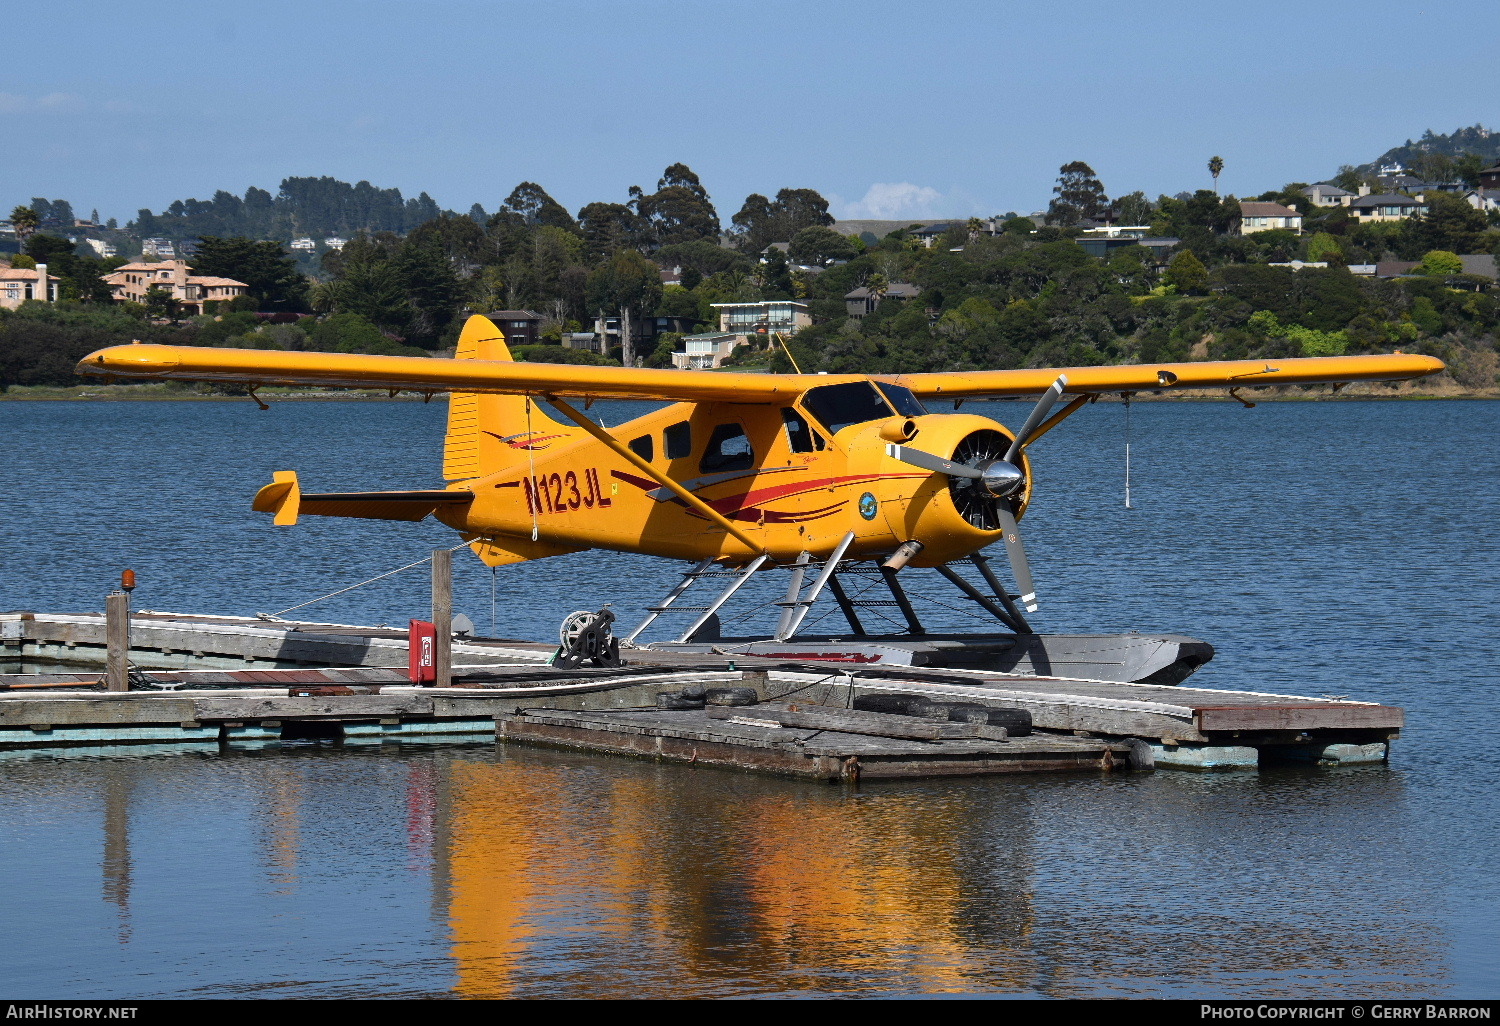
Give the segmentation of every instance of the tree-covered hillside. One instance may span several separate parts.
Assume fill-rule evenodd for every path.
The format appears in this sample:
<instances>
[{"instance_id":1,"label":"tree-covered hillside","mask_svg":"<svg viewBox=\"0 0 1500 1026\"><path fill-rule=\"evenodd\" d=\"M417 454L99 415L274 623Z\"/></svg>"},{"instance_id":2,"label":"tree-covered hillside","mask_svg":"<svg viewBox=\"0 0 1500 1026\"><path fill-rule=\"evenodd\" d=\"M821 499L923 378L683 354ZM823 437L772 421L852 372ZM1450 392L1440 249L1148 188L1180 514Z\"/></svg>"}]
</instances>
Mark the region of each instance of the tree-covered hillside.
<instances>
[{"instance_id":1,"label":"tree-covered hillside","mask_svg":"<svg viewBox=\"0 0 1500 1026\"><path fill-rule=\"evenodd\" d=\"M1431 175L1430 169L1446 167L1466 155L1473 155L1482 166L1491 166L1500 161L1500 133L1478 124L1471 127L1460 128L1449 134L1438 134L1429 129L1416 141L1409 139L1404 143L1390 149L1370 163L1356 166L1353 170L1362 174L1375 173L1380 167L1396 165L1407 168L1429 181L1444 181Z\"/></svg>"},{"instance_id":2,"label":"tree-covered hillside","mask_svg":"<svg viewBox=\"0 0 1500 1026\"><path fill-rule=\"evenodd\" d=\"M336 236L347 238L360 231L389 231L404 234L443 212L424 191L417 198L403 199L400 189L378 189L365 180L353 185L327 176L321 177L290 177L283 180L276 195L252 186L240 197L220 189L208 200L189 199L175 201L157 215L143 208L126 228L140 237L189 239L200 236L244 237L285 242L300 236Z\"/></svg>"},{"instance_id":3,"label":"tree-covered hillside","mask_svg":"<svg viewBox=\"0 0 1500 1026\"><path fill-rule=\"evenodd\" d=\"M207 233L199 239L198 272L245 281L250 293L195 318L184 318L169 297L111 306L101 278L121 257L100 261L30 218L24 260L45 263L62 278L63 304L28 303L0 315L0 383L65 384L72 380L68 360L49 355L93 345L102 326L141 338L170 332L186 344L371 352L437 352L453 345L466 311L531 310L541 314L540 345L518 354L527 359L579 359L581 351L560 348L567 334L606 328L612 349L599 358L668 367L685 334L717 329L717 303L795 300L806 304L814 322L790 341L802 371L905 372L1236 358L1270 359L1405 349L1441 356L1465 388L1495 389L1500 310L1490 257L1500 253L1500 213L1477 210L1455 192L1430 191L1424 213L1406 220L1369 223L1342 207L1314 207L1296 182L1256 197L1300 209L1304 232L1280 229L1242 232L1240 201L1208 190L1151 200L1139 190L1112 199L1086 162L1064 164L1045 225L1024 217L957 222L940 236L903 229L871 242L834 232L827 201L814 190L790 187L747 197L725 224L699 176L682 163L667 167L652 191L637 185L569 212L535 182L521 182L490 215L436 212L407 231L353 232L345 248L320 254L318 282L309 282L278 242ZM360 190L335 182L326 189L284 189L285 204L333 218ZM790 370L786 355L762 338L731 356L740 365ZM1096 220L1149 227L1142 241L1087 234ZM393 195L384 208L391 217L410 206ZM1294 260L1327 266L1293 269Z\"/></svg>"}]
</instances>

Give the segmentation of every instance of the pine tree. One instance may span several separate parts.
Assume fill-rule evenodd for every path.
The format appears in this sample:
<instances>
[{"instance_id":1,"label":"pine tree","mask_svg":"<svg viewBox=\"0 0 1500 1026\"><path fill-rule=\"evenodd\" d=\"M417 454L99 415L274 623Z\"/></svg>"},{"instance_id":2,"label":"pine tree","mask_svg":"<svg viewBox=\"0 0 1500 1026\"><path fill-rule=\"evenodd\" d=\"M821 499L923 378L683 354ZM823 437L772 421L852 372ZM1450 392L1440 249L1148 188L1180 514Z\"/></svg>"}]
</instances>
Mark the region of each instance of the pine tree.
<instances>
[{"instance_id":1,"label":"pine tree","mask_svg":"<svg viewBox=\"0 0 1500 1026\"><path fill-rule=\"evenodd\" d=\"M1047 223L1066 227L1078 224L1081 220L1097 218L1107 211L1109 203L1103 187L1092 168L1082 161L1074 161L1061 167L1057 185L1053 190L1058 196L1050 203L1046 219Z\"/></svg>"}]
</instances>

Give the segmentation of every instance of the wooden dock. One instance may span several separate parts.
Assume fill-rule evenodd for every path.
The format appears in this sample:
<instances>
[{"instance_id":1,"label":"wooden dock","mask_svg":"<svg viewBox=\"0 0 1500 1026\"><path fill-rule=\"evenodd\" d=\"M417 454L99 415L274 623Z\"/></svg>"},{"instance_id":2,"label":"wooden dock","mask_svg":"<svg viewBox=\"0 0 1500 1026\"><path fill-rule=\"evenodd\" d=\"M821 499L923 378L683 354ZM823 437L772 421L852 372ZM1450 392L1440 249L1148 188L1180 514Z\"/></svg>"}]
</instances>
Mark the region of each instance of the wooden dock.
<instances>
[{"instance_id":1,"label":"wooden dock","mask_svg":"<svg viewBox=\"0 0 1500 1026\"><path fill-rule=\"evenodd\" d=\"M730 767L831 782L942 776L1062 772L1106 772L1131 766L1131 745L1047 733L1002 740L981 737L923 739L882 736L879 720L903 720L907 717L853 713L825 708L861 728L860 734L837 729L790 726L776 716L790 708L783 702L724 710L685 710L574 711L531 709L498 720L500 739L649 758L679 763Z\"/></svg>"},{"instance_id":2,"label":"wooden dock","mask_svg":"<svg viewBox=\"0 0 1500 1026\"><path fill-rule=\"evenodd\" d=\"M353 738L492 734L506 740L560 743L549 731L587 732L598 751L633 751L645 742L615 722L586 727L567 716L632 710L636 727L654 713L658 695L705 682L753 688L760 703L792 702L844 709L871 695L894 695L1026 710L1049 743L1063 739L1070 758L1095 767L1112 745L1142 744L1156 767L1246 770L1281 758L1333 766L1384 761L1404 721L1401 709L1345 699L1002 674L984 671L800 662L627 648L620 668L563 670L546 665L551 646L503 639L455 639L453 688L416 688L406 679L406 633L384 628L155 613L138 615L132 627L132 660L153 653L174 668L145 671L129 693L103 694L98 670L79 666L44 674L0 674L0 749L141 742L230 743L307 735ZM60 662L103 662L103 616L0 614L5 655L41 661L62 652ZM746 744L741 763L749 769L770 758L782 772L818 776L780 750ZM665 759L693 738L667 733L648 743ZM972 772L1007 772L971 760Z\"/></svg>"},{"instance_id":3,"label":"wooden dock","mask_svg":"<svg viewBox=\"0 0 1500 1026\"><path fill-rule=\"evenodd\" d=\"M135 610L131 616L131 661L143 669L288 669L302 667L405 667L407 663L407 631L395 628ZM61 614L14 612L0 614L0 657L36 663L103 665L107 644L106 621L103 613ZM520 640L455 638L452 650L454 664L544 663L554 648Z\"/></svg>"}]
</instances>

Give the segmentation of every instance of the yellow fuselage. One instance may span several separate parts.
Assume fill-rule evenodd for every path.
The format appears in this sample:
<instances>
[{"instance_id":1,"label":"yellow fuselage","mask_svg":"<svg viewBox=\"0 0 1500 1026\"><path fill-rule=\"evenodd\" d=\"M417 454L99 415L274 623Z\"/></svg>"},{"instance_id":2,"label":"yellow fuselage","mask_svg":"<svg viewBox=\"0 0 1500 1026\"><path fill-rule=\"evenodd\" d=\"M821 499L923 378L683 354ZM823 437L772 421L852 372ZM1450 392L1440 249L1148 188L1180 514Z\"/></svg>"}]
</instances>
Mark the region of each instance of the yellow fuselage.
<instances>
[{"instance_id":1,"label":"yellow fuselage","mask_svg":"<svg viewBox=\"0 0 1500 1026\"><path fill-rule=\"evenodd\" d=\"M806 432L790 431L782 407L758 404L680 403L608 429L659 472L686 487L760 546L754 550L577 426L551 423L501 438L525 457L491 475L449 484L474 493L472 505L440 509L436 516L460 532L475 535L521 557L596 547L682 559L742 563L763 553L780 562L804 553L825 558L851 531L854 536L845 557L871 557L886 553L910 538L927 543L914 565L934 565L971 554L999 539L1002 532L971 526L953 505L948 478L886 456L886 443L899 440L946 459L964 437L977 430L1010 433L992 420L967 414L925 415L854 424L828 436L811 425ZM788 406L810 425L817 422L796 405Z\"/></svg>"}]
</instances>

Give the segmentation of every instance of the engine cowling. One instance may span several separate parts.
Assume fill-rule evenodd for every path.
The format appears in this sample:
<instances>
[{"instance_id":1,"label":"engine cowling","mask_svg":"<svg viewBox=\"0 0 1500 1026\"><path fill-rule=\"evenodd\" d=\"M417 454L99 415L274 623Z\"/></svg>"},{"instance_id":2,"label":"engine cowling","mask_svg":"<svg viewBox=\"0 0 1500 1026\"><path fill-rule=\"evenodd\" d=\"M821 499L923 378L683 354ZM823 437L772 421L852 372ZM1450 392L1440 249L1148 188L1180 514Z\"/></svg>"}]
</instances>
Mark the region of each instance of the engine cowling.
<instances>
[{"instance_id":1,"label":"engine cowling","mask_svg":"<svg viewBox=\"0 0 1500 1026\"><path fill-rule=\"evenodd\" d=\"M999 503L1006 503L1018 518L1029 501L1032 484L1029 462L1023 454L1014 468L1002 460L1014 436L1000 423L970 414L929 414L911 419L917 428L908 443L928 453L979 469L994 468L989 480L965 478L921 470L885 454L883 437L875 429L861 435L851 447L851 468L882 475L881 504L886 526L897 541L920 539L925 547L910 565L931 566L966 556L1000 540L1002 533L996 511Z\"/></svg>"}]
</instances>

